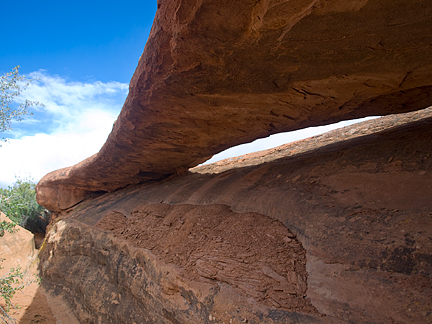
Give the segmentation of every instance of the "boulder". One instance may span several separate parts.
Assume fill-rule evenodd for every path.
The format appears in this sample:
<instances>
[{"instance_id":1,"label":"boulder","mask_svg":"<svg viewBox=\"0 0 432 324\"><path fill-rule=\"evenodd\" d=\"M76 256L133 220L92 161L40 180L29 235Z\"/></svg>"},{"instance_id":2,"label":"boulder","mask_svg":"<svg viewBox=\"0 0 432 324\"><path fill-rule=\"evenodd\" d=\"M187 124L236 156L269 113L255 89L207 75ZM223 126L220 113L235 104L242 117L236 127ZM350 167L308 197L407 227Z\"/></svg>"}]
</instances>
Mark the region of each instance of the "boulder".
<instances>
[{"instance_id":1,"label":"boulder","mask_svg":"<svg viewBox=\"0 0 432 324\"><path fill-rule=\"evenodd\" d=\"M40 256L44 287L65 300L82 323L275 323L429 323L431 318L432 272L432 151L432 108L417 112L384 117L263 152L196 168L192 172L167 181L135 185L82 202L59 215L61 219L52 227Z\"/></svg>"},{"instance_id":2,"label":"boulder","mask_svg":"<svg viewBox=\"0 0 432 324\"><path fill-rule=\"evenodd\" d=\"M0 259L6 259L1 264L0 277L7 273L12 268L19 266L25 271L29 266L35 254L35 248L34 235L30 232L18 225L15 226L16 232L12 233L5 231L0 238ZM0 212L0 222L6 221L7 222L13 222L4 214Z\"/></svg>"},{"instance_id":3,"label":"boulder","mask_svg":"<svg viewBox=\"0 0 432 324\"><path fill-rule=\"evenodd\" d=\"M149 39L130 83L129 94L109 137L99 153L74 166L53 172L44 177L37 186L37 198L40 204L53 211L65 210L85 199L103 192L111 192L130 185L181 175L224 149L276 133L372 115L383 115L417 110L432 105L432 6L430 0L354 0L235 0L231 1L201 0L175 0L170 1L158 1L158 8Z\"/></svg>"}]
</instances>

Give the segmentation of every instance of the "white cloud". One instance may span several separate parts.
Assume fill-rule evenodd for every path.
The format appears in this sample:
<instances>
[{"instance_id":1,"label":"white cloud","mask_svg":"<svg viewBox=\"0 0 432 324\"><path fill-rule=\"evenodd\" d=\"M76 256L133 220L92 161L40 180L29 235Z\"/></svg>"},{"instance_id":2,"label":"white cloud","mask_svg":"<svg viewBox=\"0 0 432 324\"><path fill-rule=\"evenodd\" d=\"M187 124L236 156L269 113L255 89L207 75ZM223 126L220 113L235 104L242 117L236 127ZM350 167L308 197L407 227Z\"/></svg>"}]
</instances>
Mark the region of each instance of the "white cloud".
<instances>
[{"instance_id":1,"label":"white cloud","mask_svg":"<svg viewBox=\"0 0 432 324\"><path fill-rule=\"evenodd\" d=\"M213 163L225 159L242 155L253 152L270 149L284 144L296 141L321 134L331 130L343 127L370 119L376 118L378 117L366 117L366 118L344 121L324 126L312 127L284 133L275 134L265 138L256 140L250 143L239 145L228 149L220 153L215 155L209 160L204 163L205 164Z\"/></svg>"},{"instance_id":2,"label":"white cloud","mask_svg":"<svg viewBox=\"0 0 432 324\"><path fill-rule=\"evenodd\" d=\"M120 111L127 94L128 88L127 84L116 82L103 83L98 81L90 83L70 82L59 76L52 76L43 71L38 71L27 75L32 78L38 77L41 81L31 84L24 93L26 99L34 100L44 103L45 107L38 108L33 116L29 116L23 121L12 125L17 130L12 132L8 143L1 143L0 154L0 187L5 187L15 182L15 175L22 177L31 176L37 181L46 174L57 169L73 165L98 152L112 129L112 126Z\"/></svg>"},{"instance_id":3,"label":"white cloud","mask_svg":"<svg viewBox=\"0 0 432 324\"><path fill-rule=\"evenodd\" d=\"M44 103L45 107L43 109L54 116L60 127L60 132L65 126L74 125L88 125L88 123L82 123L86 114L90 112L95 114L110 111L114 111L118 112L124 100L128 90L128 85L120 82L114 82L104 83L97 81L92 83L70 82L58 76L51 76L42 71L38 71L28 75L32 78L37 78L41 81L31 83L25 93L25 97ZM121 97L121 103L118 99L119 93Z\"/></svg>"}]
</instances>

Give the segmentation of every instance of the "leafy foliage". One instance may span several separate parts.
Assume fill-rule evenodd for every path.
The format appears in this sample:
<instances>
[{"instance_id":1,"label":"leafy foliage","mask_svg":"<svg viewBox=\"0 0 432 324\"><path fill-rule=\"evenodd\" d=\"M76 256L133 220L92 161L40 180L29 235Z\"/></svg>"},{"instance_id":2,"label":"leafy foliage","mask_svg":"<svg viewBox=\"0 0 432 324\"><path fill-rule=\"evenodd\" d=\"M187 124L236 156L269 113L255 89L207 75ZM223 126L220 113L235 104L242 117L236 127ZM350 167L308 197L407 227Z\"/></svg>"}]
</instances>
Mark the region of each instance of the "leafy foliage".
<instances>
[{"instance_id":1,"label":"leafy foliage","mask_svg":"<svg viewBox=\"0 0 432 324\"><path fill-rule=\"evenodd\" d=\"M0 210L4 213L14 222L24 227L24 226L28 220L35 220L46 210L36 202L35 184L31 178L27 178L21 179L17 178L15 183L7 189L0 189Z\"/></svg>"},{"instance_id":2,"label":"leafy foliage","mask_svg":"<svg viewBox=\"0 0 432 324\"><path fill-rule=\"evenodd\" d=\"M15 319L14 319L7 314L9 312L10 308L14 306L11 301L16 292L21 290L26 286L19 280L22 280L24 275L22 271L20 266L15 267L17 268L13 268L0 278L0 298L3 299L6 307L4 308L0 306L0 321L4 323L12 324L16 323ZM2 237L5 231L13 234L17 231L15 223L6 221L2 221L0 224L0 237ZM5 259L0 259L0 269L2 269L1 264Z\"/></svg>"},{"instance_id":3,"label":"leafy foliage","mask_svg":"<svg viewBox=\"0 0 432 324\"><path fill-rule=\"evenodd\" d=\"M1 91L0 100L0 133L8 131L12 129L11 125L13 120L19 121L23 119L22 116L30 114L29 108L32 106L42 106L44 105L36 101L25 100L23 103L17 106L13 104L14 100L27 88L29 84L36 79L29 79L24 76L19 76L19 70L20 66L16 66L11 72L5 74L0 77L0 87Z\"/></svg>"},{"instance_id":4,"label":"leafy foliage","mask_svg":"<svg viewBox=\"0 0 432 324\"><path fill-rule=\"evenodd\" d=\"M0 189L0 211L4 212L13 221L12 223L5 221L0 222L0 237L4 236L5 231L12 233L16 231L15 227L17 223L24 225L28 219L37 218L45 209L36 202L35 184L32 179L17 179L16 183L6 189ZM14 101L28 86L35 79L29 79L24 76L19 76L19 65L10 72L0 76L0 133L11 130L12 119L18 121L22 120L24 115L32 114L28 109L32 106L44 106L36 101L26 100L19 105L15 105ZM20 266L12 269L0 278L0 299L4 300L7 309L0 308L0 322L7 323L16 323L16 320L11 317L7 314L11 307L14 307L11 300L16 293L26 287L22 280L24 275ZM5 260L0 258L0 265Z\"/></svg>"},{"instance_id":5,"label":"leafy foliage","mask_svg":"<svg viewBox=\"0 0 432 324\"><path fill-rule=\"evenodd\" d=\"M16 292L23 289L24 285L20 283L20 279L23 279L23 275L22 270L20 266L16 267L18 268L13 268L5 275L0 278L0 297L4 299L6 304L6 311L10 310L11 306L13 306L11 300ZM2 263L4 259L0 259Z\"/></svg>"},{"instance_id":6,"label":"leafy foliage","mask_svg":"<svg viewBox=\"0 0 432 324\"><path fill-rule=\"evenodd\" d=\"M5 231L10 232L8 233L13 233L17 230L15 228L16 224L14 223L9 222L5 221L1 221L3 222L0 222L0 237L4 236Z\"/></svg>"},{"instance_id":7,"label":"leafy foliage","mask_svg":"<svg viewBox=\"0 0 432 324\"><path fill-rule=\"evenodd\" d=\"M10 324L14 324L18 322L8 314L11 308L16 308L14 304L12 303L12 299L17 292L22 290L28 285L34 282L40 283L40 279L31 280L29 281L24 279L24 273L19 265L15 268L13 268L0 278L0 299L4 299L5 308L0 306L0 322ZM6 259L0 259L0 265L4 260ZM4 268L0 266L0 270Z\"/></svg>"},{"instance_id":8,"label":"leafy foliage","mask_svg":"<svg viewBox=\"0 0 432 324\"><path fill-rule=\"evenodd\" d=\"M4 221L0 222L0 238L6 232L13 233L17 232L16 223L23 225L31 218L41 218L39 216L46 210L36 202L35 184L31 178L21 179L17 178L16 182L7 189L0 189L0 210L10 218L13 222ZM15 293L23 289L26 285L23 280L24 274L20 266L17 266L0 278L0 299L4 300L5 308L0 307L0 322L7 323L16 323L16 320L8 315L10 308L15 306L12 303L12 299ZM1 264L5 259L0 259L0 269L2 269ZM26 284L32 283L32 280Z\"/></svg>"},{"instance_id":9,"label":"leafy foliage","mask_svg":"<svg viewBox=\"0 0 432 324\"><path fill-rule=\"evenodd\" d=\"M25 275L20 266L19 265L15 268L13 268L0 278L0 299L3 299L4 301L5 308L0 306L0 323L15 324L18 322L8 314L11 308L18 308L12 303L12 299L17 292L23 290L27 286L34 282L41 283L41 279L37 277L33 280L28 280L23 276ZM2 269L1 264L5 259L0 259L0 269Z\"/></svg>"}]
</instances>

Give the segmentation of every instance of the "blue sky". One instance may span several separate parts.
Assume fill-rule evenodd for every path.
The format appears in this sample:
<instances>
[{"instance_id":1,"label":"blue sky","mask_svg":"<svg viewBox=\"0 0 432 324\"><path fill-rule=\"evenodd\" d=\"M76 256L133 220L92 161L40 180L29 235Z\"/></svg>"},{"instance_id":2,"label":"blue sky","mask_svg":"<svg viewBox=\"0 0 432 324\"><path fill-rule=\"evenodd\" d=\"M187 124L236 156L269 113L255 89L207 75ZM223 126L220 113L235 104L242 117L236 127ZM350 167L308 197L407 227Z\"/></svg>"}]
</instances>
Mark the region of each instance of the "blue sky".
<instances>
[{"instance_id":1,"label":"blue sky","mask_svg":"<svg viewBox=\"0 0 432 324\"><path fill-rule=\"evenodd\" d=\"M10 139L0 147L0 187L5 188L15 182L15 177L32 177L36 182L48 172L73 165L98 152L109 134L128 93L128 84L134 72L150 31L156 10L156 0L146 1L107 1L103 2L81 1L70 2L50 1L8 1L2 4L2 29L8 31L2 34L2 47L0 53L0 74L8 73L17 65L21 65L20 74L32 78L39 78L38 82L31 83L17 103L24 98L42 102L46 106L34 108L32 116L27 116L24 121L13 123L13 132L0 134ZM255 151L266 149L321 133L337 126L327 126L283 134L279 134L225 151L214 157L210 162ZM343 122L342 126L353 122Z\"/></svg>"},{"instance_id":2,"label":"blue sky","mask_svg":"<svg viewBox=\"0 0 432 324\"><path fill-rule=\"evenodd\" d=\"M3 31L8 31L2 33L2 46L0 60L0 72L7 72L17 65L21 65L21 73L25 74L43 69L52 75L59 75L67 79L77 81L99 81L104 82L115 81L128 83L136 67L150 30L156 10L156 0L129 1L23 1L5 1L2 5L2 16L1 23Z\"/></svg>"},{"instance_id":3,"label":"blue sky","mask_svg":"<svg viewBox=\"0 0 432 324\"><path fill-rule=\"evenodd\" d=\"M32 177L37 181L48 172L77 163L97 152L105 141L128 93L128 84L134 72L150 31L156 10L156 0L150 1L76 1L72 2L50 1L7 1L2 4L2 30L7 32L2 34L2 47L0 53L0 74L10 72L15 66L20 65L20 74L32 78L40 78L39 82L33 82L23 94L23 98L40 101L46 106L33 109L33 115L26 117L24 121L13 123L13 131L1 135L10 139L8 143L0 143L0 187L6 187L15 181L15 177Z\"/></svg>"}]
</instances>

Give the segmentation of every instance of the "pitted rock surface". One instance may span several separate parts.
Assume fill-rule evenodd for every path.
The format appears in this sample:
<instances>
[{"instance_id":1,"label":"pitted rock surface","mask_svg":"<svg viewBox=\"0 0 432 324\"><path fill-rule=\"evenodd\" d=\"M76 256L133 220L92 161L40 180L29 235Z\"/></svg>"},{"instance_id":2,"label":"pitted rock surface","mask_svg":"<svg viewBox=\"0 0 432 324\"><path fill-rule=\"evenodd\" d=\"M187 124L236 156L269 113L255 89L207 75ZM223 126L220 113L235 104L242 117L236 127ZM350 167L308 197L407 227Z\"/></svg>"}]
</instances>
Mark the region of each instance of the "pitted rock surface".
<instances>
[{"instance_id":1,"label":"pitted rock surface","mask_svg":"<svg viewBox=\"0 0 432 324\"><path fill-rule=\"evenodd\" d=\"M109 192L134 184L161 179L180 174L226 148L272 134L359 117L405 112L427 107L432 104L432 6L430 0L362 0L358 1L324 0L235 0L231 1L201 0L161 0L148 41L131 81L129 95L107 141L99 153L72 167L52 172L43 178L37 188L38 202L53 211L64 210L99 192Z\"/></svg>"},{"instance_id":2,"label":"pitted rock surface","mask_svg":"<svg viewBox=\"0 0 432 324\"><path fill-rule=\"evenodd\" d=\"M241 294L268 307L296 312L319 314L309 301L305 299L307 286L306 255L305 251L292 233L279 222L256 213L238 214L231 211L227 206L221 205L198 206L188 205L149 204L139 207L127 216L117 212L112 212L99 222L96 226L112 233L117 237L124 239L134 246L149 249L153 254L158 255L167 263L172 263L183 269L182 275L189 280L211 283L215 281L228 283Z\"/></svg>"}]
</instances>

